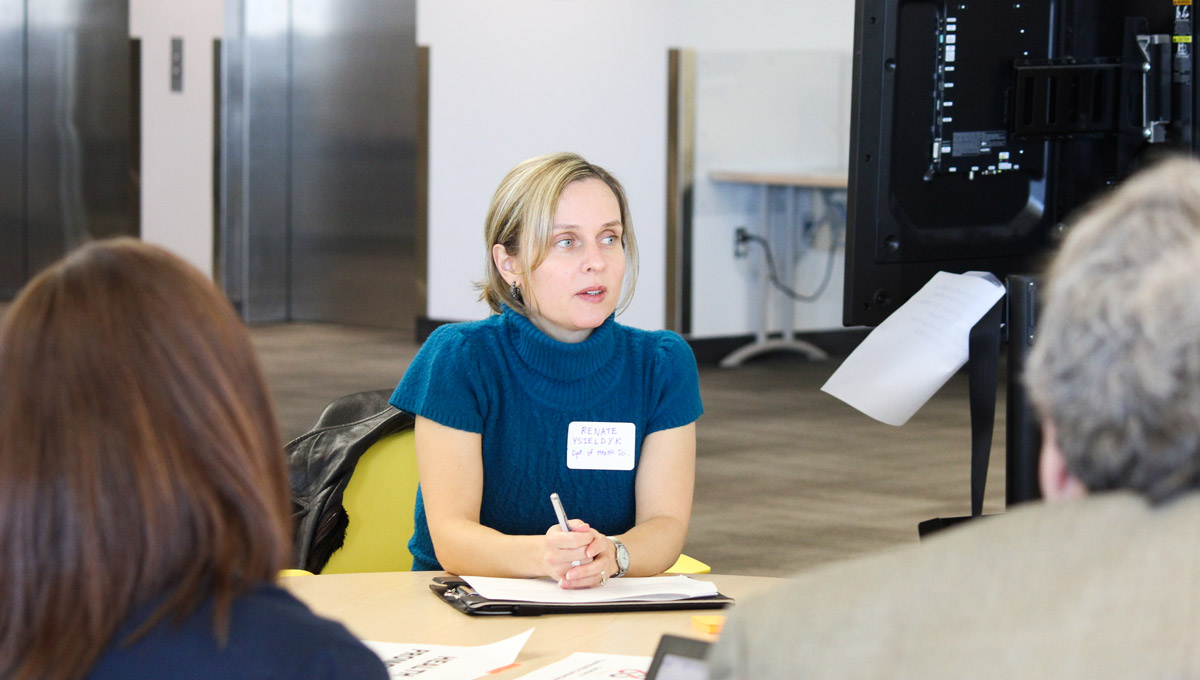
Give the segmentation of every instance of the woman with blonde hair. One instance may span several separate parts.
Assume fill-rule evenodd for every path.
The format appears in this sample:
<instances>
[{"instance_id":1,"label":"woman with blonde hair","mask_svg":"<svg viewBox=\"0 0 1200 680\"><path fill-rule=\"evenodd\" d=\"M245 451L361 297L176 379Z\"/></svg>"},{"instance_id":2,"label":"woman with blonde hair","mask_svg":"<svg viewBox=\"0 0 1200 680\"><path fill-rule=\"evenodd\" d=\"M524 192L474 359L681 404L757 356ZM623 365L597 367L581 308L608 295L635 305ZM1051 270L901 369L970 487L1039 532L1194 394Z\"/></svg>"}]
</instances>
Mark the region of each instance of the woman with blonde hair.
<instances>
[{"instance_id":1,"label":"woman with blonde hair","mask_svg":"<svg viewBox=\"0 0 1200 680\"><path fill-rule=\"evenodd\" d=\"M387 678L382 662L338 624L314 616L303 604L271 583L291 554L289 486L273 409L246 330L225 298L199 271L164 250L128 238L86 245L35 277L15 301L0 325L0 581L5 585L0 617L0 678L49 680L87 678Z\"/></svg>"},{"instance_id":2,"label":"woman with blonde hair","mask_svg":"<svg viewBox=\"0 0 1200 680\"><path fill-rule=\"evenodd\" d=\"M614 321L632 295L637 267L636 241L624 188L609 172L570 152L529 158L512 169L497 188L485 221L485 277L482 297L495 313L485 320L441 326L429 337L395 391L391 404L416 415L415 435L420 481L411 549L416 570L444 569L461 574L517 577L549 576L565 588L590 588L626 574L642 576L660 573L674 564L684 544L691 510L695 459L695 422L702 412L696 362L686 342L674 332L637 330ZM551 504L551 494L559 495L571 520L560 525Z\"/></svg>"}]
</instances>

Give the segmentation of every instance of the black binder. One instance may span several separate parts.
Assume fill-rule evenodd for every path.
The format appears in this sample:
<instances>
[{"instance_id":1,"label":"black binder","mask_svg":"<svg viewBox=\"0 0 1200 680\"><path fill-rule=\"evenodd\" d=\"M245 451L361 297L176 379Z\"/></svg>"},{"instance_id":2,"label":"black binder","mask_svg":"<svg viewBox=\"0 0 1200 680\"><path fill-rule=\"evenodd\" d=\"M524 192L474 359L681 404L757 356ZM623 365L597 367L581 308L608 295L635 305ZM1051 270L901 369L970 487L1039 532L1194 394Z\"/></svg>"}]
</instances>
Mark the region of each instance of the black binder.
<instances>
[{"instance_id":1,"label":"black binder","mask_svg":"<svg viewBox=\"0 0 1200 680\"><path fill-rule=\"evenodd\" d=\"M733 604L734 600L719 593L711 596L673 600L630 600L584 603L551 603L516 600L493 600L478 594L466 581L456 577L435 577L430 585L431 590L444 602L468 615L494 615L535 616L545 614L682 610L721 609Z\"/></svg>"}]
</instances>

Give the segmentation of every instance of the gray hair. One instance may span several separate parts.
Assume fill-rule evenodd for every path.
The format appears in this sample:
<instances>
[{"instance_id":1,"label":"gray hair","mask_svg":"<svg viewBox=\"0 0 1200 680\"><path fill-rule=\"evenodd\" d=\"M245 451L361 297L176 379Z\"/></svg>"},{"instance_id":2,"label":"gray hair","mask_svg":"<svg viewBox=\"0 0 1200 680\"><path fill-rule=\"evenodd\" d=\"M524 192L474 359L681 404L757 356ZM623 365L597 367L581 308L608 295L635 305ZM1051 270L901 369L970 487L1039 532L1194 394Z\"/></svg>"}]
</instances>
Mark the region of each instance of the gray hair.
<instances>
[{"instance_id":1,"label":"gray hair","mask_svg":"<svg viewBox=\"0 0 1200 680\"><path fill-rule=\"evenodd\" d=\"M1173 158L1135 176L1089 209L1075 222L1051 266L1033 348L1024 379L1036 408L1056 427L1058 444L1070 470L1091 491L1130 489L1157 503L1200 486L1200 161Z\"/></svg>"}]
</instances>

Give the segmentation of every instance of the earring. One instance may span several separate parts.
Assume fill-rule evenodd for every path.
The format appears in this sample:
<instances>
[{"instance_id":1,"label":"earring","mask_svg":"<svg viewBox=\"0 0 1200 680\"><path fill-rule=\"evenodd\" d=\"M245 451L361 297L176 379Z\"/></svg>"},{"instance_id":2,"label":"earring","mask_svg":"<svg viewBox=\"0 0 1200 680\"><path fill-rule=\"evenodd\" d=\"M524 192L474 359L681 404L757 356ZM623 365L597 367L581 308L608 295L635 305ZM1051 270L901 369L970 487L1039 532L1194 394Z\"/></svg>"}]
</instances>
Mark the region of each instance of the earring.
<instances>
[{"instance_id":1,"label":"earring","mask_svg":"<svg viewBox=\"0 0 1200 680\"><path fill-rule=\"evenodd\" d=\"M510 293L513 299L519 302L523 302L521 291L519 287L515 281L510 284Z\"/></svg>"}]
</instances>

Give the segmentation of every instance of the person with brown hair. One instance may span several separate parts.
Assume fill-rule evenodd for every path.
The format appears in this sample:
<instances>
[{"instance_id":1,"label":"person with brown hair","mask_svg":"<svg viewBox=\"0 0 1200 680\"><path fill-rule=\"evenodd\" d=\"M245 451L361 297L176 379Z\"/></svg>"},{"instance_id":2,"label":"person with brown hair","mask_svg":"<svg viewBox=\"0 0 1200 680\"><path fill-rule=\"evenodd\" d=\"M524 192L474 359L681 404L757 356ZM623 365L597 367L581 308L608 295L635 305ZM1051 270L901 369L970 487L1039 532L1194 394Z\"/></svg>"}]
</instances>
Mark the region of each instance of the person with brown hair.
<instances>
[{"instance_id":1,"label":"person with brown hair","mask_svg":"<svg viewBox=\"0 0 1200 680\"><path fill-rule=\"evenodd\" d=\"M382 661L338 624L318 617L272 582L291 557L289 489L282 448L272 407L247 331L230 305L208 279L178 257L130 238L88 244L36 276L17 298L0 325L0 579L4 590L0 616L0 677L16 679L139 678L387 678Z\"/></svg>"}]
</instances>

